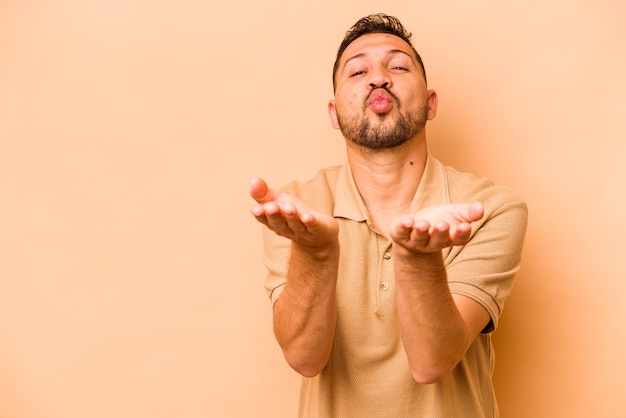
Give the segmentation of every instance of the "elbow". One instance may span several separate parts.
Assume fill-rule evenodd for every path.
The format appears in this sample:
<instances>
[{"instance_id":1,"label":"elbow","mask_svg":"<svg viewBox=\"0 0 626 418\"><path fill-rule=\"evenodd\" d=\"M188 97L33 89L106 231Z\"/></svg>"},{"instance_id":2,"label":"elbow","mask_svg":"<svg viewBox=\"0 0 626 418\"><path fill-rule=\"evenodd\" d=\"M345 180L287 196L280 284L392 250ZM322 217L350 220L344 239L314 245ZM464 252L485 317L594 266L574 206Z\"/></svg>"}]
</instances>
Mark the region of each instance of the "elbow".
<instances>
[{"instance_id":1,"label":"elbow","mask_svg":"<svg viewBox=\"0 0 626 418\"><path fill-rule=\"evenodd\" d=\"M315 362L305 361L295 359L291 359L286 357L287 362L291 368L301 375L305 377L310 378L317 376L324 368L325 364L320 364Z\"/></svg>"},{"instance_id":2,"label":"elbow","mask_svg":"<svg viewBox=\"0 0 626 418\"><path fill-rule=\"evenodd\" d=\"M324 368L328 360L328 356L303 355L303 353L298 350L284 350L283 353L286 361L290 367L302 376L310 378L319 374Z\"/></svg>"},{"instance_id":3,"label":"elbow","mask_svg":"<svg viewBox=\"0 0 626 418\"><path fill-rule=\"evenodd\" d=\"M304 377L308 378L312 378L316 376L321 372L322 368L307 368L303 367L301 368L297 368L299 369L294 368L298 373Z\"/></svg>"},{"instance_id":4,"label":"elbow","mask_svg":"<svg viewBox=\"0 0 626 418\"><path fill-rule=\"evenodd\" d=\"M448 376L459 364L463 360L464 352L442 352L442 349L434 352L432 351L417 356L409 357L409 366L412 377L418 384L431 384L440 382Z\"/></svg>"},{"instance_id":5,"label":"elbow","mask_svg":"<svg viewBox=\"0 0 626 418\"><path fill-rule=\"evenodd\" d=\"M430 373L422 373L412 372L413 379L419 384L433 384L438 382L444 378L445 376L444 374Z\"/></svg>"},{"instance_id":6,"label":"elbow","mask_svg":"<svg viewBox=\"0 0 626 418\"><path fill-rule=\"evenodd\" d=\"M452 371L453 367L411 367L411 373L413 378L417 383L422 384L433 384L438 382L442 380Z\"/></svg>"}]
</instances>

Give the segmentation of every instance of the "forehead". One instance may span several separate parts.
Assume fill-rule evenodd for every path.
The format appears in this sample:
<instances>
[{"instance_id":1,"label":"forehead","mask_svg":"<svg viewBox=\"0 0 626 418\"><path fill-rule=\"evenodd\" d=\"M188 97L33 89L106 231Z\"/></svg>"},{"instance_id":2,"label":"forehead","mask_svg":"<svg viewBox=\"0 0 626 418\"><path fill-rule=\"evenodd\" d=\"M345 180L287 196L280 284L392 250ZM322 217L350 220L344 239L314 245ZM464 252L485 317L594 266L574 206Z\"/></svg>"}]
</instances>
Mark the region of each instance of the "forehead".
<instances>
[{"instance_id":1,"label":"forehead","mask_svg":"<svg viewBox=\"0 0 626 418\"><path fill-rule=\"evenodd\" d=\"M341 57L341 65L354 58L373 56L381 54L388 54L392 52L402 51L409 55L414 61L415 59L413 51L409 44L402 39L394 35L385 33L374 33L361 36L348 45Z\"/></svg>"}]
</instances>

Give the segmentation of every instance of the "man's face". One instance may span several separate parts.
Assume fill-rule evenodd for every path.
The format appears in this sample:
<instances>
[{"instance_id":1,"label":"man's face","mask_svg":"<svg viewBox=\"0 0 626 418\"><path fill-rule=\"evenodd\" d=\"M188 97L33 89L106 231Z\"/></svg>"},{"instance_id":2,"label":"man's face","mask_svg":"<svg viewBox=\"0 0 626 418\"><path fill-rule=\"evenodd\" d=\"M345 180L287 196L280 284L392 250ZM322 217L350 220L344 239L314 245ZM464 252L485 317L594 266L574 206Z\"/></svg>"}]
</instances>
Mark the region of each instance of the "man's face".
<instances>
[{"instance_id":1,"label":"man's face","mask_svg":"<svg viewBox=\"0 0 626 418\"><path fill-rule=\"evenodd\" d=\"M435 117L437 100L435 91L428 91L421 69L410 46L400 38L393 35L376 33L362 36L351 43L346 49L341 57L335 77L336 81L335 99L329 103L329 112L333 126L341 130L346 139L360 146L374 150L390 149L398 146L422 133L427 121Z\"/></svg>"}]
</instances>

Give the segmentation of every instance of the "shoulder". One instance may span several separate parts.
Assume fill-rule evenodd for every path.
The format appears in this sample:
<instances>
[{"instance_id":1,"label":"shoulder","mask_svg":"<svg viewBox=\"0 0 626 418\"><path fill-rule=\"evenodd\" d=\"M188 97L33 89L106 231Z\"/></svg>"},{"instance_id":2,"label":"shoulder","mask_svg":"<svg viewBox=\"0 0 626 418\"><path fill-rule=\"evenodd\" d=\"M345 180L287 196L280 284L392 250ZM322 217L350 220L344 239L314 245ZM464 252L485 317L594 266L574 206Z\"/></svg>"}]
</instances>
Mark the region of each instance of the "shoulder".
<instances>
[{"instance_id":1,"label":"shoulder","mask_svg":"<svg viewBox=\"0 0 626 418\"><path fill-rule=\"evenodd\" d=\"M485 177L479 177L471 173L461 171L449 166L441 166L445 174L449 197L451 202L456 203L463 203L478 200L482 201L485 206L499 207L507 205L512 205L526 208L526 204L510 187L496 184L489 178Z\"/></svg>"},{"instance_id":2,"label":"shoulder","mask_svg":"<svg viewBox=\"0 0 626 418\"><path fill-rule=\"evenodd\" d=\"M438 169L443 174L447 196L447 200L451 203L469 203L475 201L479 201L483 204L485 213L483 219L477 222L476 226L482 229L488 225L497 229L504 228L508 230L514 229L520 232L519 236L523 237L528 221L528 208L526 202L515 193L510 187L496 184L490 179L486 177L479 177L471 173L463 172L437 161Z\"/></svg>"},{"instance_id":3,"label":"shoulder","mask_svg":"<svg viewBox=\"0 0 626 418\"><path fill-rule=\"evenodd\" d=\"M281 189L286 192L291 193L307 193L324 192L328 190L335 190L337 179L342 166L333 166L325 168L319 170L313 177L306 181L292 181L283 186Z\"/></svg>"}]
</instances>

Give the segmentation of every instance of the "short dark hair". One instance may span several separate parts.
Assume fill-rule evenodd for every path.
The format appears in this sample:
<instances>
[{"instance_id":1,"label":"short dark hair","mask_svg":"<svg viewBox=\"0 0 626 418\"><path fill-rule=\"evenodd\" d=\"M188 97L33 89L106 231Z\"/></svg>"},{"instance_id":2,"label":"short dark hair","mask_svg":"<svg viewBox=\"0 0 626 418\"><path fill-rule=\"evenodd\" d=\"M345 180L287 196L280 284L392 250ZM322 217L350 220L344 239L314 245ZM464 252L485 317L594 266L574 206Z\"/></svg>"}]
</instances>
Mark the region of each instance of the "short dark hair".
<instances>
[{"instance_id":1,"label":"short dark hair","mask_svg":"<svg viewBox=\"0 0 626 418\"><path fill-rule=\"evenodd\" d=\"M339 47L333 69L332 77L333 79L333 92L336 87L335 75L338 69L339 62L342 55L346 48L355 40L363 35L375 33L384 33L394 35L405 41L412 49L421 68L425 81L426 77L425 69L421 57L413 45L410 39L412 35L402 24L396 17L391 16L381 13L366 16L360 19L347 31L344 38Z\"/></svg>"}]
</instances>

